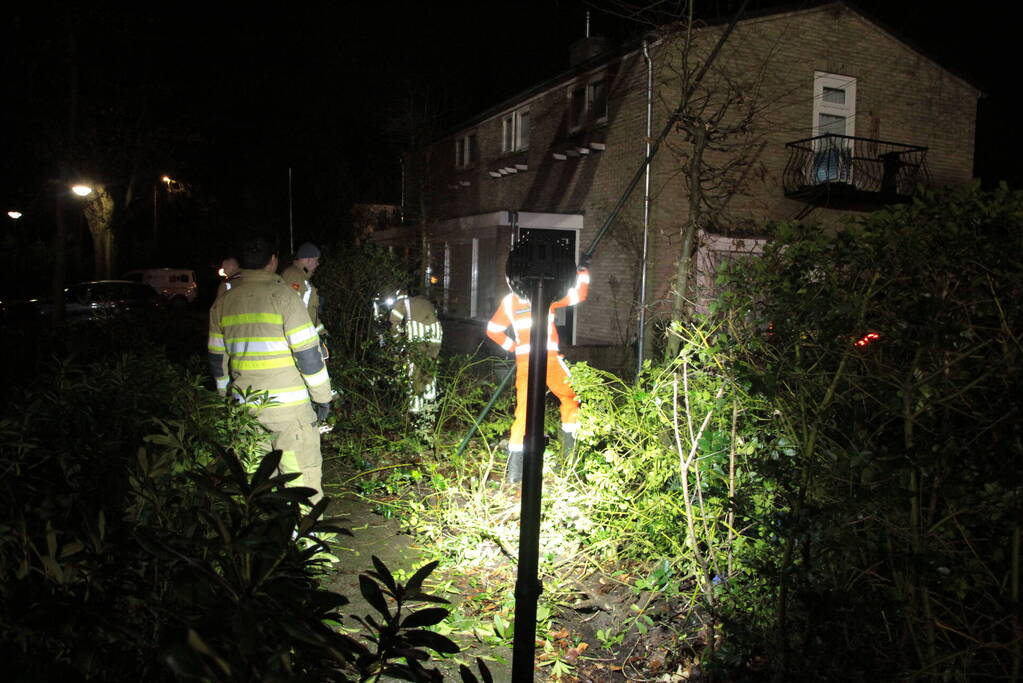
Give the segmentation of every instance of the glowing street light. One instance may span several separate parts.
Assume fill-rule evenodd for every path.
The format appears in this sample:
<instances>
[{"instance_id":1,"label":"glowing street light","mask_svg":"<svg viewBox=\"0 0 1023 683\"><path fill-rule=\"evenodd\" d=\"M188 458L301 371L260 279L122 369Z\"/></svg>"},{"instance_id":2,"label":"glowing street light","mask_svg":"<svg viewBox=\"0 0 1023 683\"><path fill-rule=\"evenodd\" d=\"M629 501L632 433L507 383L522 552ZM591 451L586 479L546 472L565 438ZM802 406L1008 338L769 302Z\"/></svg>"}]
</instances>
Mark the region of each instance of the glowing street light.
<instances>
[{"instance_id":1,"label":"glowing street light","mask_svg":"<svg viewBox=\"0 0 1023 683\"><path fill-rule=\"evenodd\" d=\"M64 199L68 191L78 198L86 198L93 194L93 188L89 185L81 182L71 185L67 185L67 177L65 176L57 182L56 201L56 228L53 240L52 310L52 323L55 329L62 325L64 318L64 284L66 257L66 239L67 231L65 223Z\"/></svg>"},{"instance_id":2,"label":"glowing street light","mask_svg":"<svg viewBox=\"0 0 1023 683\"><path fill-rule=\"evenodd\" d=\"M7 212L8 217L15 221L19 219L23 216L22 212L15 210L11 210Z\"/></svg>"}]
</instances>

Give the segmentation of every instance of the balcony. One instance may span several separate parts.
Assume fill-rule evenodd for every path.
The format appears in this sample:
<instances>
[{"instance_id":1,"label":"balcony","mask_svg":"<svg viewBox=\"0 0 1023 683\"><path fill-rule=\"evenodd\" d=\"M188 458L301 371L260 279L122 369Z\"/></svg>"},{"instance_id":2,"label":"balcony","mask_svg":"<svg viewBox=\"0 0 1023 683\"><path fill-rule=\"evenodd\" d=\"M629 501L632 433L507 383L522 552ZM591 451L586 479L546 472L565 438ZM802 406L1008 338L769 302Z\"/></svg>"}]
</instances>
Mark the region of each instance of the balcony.
<instances>
[{"instance_id":1,"label":"balcony","mask_svg":"<svg viewBox=\"0 0 1023 683\"><path fill-rule=\"evenodd\" d=\"M907 201L914 195L918 187L928 185L928 176L925 164L927 148L866 138L827 134L786 144L789 156L784 175L784 192L787 197L818 206L828 205L836 208L869 209L878 205Z\"/></svg>"}]
</instances>

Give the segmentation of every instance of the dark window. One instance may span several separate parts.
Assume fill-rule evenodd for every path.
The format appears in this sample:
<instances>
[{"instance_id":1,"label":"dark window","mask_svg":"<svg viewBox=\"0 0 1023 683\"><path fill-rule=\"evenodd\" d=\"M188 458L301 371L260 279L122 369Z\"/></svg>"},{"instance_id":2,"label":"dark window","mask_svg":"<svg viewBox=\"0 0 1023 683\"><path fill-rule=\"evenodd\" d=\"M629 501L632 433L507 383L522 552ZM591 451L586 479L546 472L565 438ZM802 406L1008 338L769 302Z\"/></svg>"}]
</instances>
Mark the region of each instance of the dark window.
<instances>
[{"instance_id":1,"label":"dark window","mask_svg":"<svg viewBox=\"0 0 1023 683\"><path fill-rule=\"evenodd\" d=\"M584 86L579 86L572 90L570 98L570 127L574 129L582 126L584 121L586 102L586 92Z\"/></svg>"}]
</instances>

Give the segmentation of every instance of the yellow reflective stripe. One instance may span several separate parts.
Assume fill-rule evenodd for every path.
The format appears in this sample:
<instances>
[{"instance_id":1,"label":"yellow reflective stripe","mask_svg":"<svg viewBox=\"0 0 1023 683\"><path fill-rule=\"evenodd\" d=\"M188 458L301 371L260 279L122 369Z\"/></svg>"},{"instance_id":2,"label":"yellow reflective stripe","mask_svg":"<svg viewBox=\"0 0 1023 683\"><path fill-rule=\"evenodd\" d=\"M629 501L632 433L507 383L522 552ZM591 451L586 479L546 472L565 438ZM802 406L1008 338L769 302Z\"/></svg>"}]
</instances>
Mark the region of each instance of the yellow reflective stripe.
<instances>
[{"instance_id":1,"label":"yellow reflective stripe","mask_svg":"<svg viewBox=\"0 0 1023 683\"><path fill-rule=\"evenodd\" d=\"M296 452L293 450L282 450L281 461L280 459L279 468L282 473L289 474L299 474L300 476L287 484L287 486L303 486L303 480L302 471L298 461Z\"/></svg>"},{"instance_id":2,"label":"yellow reflective stripe","mask_svg":"<svg viewBox=\"0 0 1023 683\"><path fill-rule=\"evenodd\" d=\"M217 390L225 390L229 384L230 380L229 376L222 377L218 377L215 381Z\"/></svg>"},{"instance_id":3,"label":"yellow reflective stripe","mask_svg":"<svg viewBox=\"0 0 1023 683\"><path fill-rule=\"evenodd\" d=\"M324 367L313 375L303 375L307 383L310 387L314 387L329 381L328 373L326 367Z\"/></svg>"},{"instance_id":4,"label":"yellow reflective stripe","mask_svg":"<svg viewBox=\"0 0 1023 683\"><path fill-rule=\"evenodd\" d=\"M265 370L291 366L293 367L294 362L291 356L262 360L240 360L232 357L230 361L231 368L237 370Z\"/></svg>"},{"instance_id":5,"label":"yellow reflective stripe","mask_svg":"<svg viewBox=\"0 0 1023 683\"><path fill-rule=\"evenodd\" d=\"M290 356L290 351L286 351L287 356L282 356L281 351L233 351L229 354L233 357L261 357L265 358L274 357L285 357Z\"/></svg>"},{"instance_id":6,"label":"yellow reflective stripe","mask_svg":"<svg viewBox=\"0 0 1023 683\"><path fill-rule=\"evenodd\" d=\"M225 346L225 342L222 334L214 333L210 333L208 339L208 350L215 353L224 351Z\"/></svg>"},{"instance_id":7,"label":"yellow reflective stripe","mask_svg":"<svg viewBox=\"0 0 1023 683\"><path fill-rule=\"evenodd\" d=\"M266 400L264 402L262 393L253 396L249 402L250 405L262 405L268 408L281 407L308 404L310 399L306 387L294 387L268 391ZM239 402L245 402L241 394L236 394L235 397Z\"/></svg>"},{"instance_id":8,"label":"yellow reflective stripe","mask_svg":"<svg viewBox=\"0 0 1023 683\"><path fill-rule=\"evenodd\" d=\"M272 313L247 313L227 316L222 317L221 323L224 327L237 325L257 323L266 323L283 325L283 315Z\"/></svg>"},{"instance_id":9,"label":"yellow reflective stripe","mask_svg":"<svg viewBox=\"0 0 1023 683\"><path fill-rule=\"evenodd\" d=\"M279 335L277 336L253 337L241 337L233 336L229 339L231 343L248 342L284 342L286 341L285 337Z\"/></svg>"}]
</instances>

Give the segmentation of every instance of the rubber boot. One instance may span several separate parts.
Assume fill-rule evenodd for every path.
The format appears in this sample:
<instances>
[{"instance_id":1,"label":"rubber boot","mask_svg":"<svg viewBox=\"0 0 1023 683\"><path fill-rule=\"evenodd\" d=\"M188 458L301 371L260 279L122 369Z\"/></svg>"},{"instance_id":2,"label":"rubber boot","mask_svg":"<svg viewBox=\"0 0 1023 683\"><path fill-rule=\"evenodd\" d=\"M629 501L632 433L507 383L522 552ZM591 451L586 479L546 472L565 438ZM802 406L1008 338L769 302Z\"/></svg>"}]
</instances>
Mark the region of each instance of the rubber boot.
<instances>
[{"instance_id":1,"label":"rubber boot","mask_svg":"<svg viewBox=\"0 0 1023 683\"><path fill-rule=\"evenodd\" d=\"M518 483L522 480L523 472L523 451L519 450L515 451L509 450L506 474L506 481L511 484Z\"/></svg>"},{"instance_id":2,"label":"rubber boot","mask_svg":"<svg viewBox=\"0 0 1023 683\"><path fill-rule=\"evenodd\" d=\"M561 434L562 449L561 450L561 462L564 467L570 464L574 452L576 441L574 434L563 430Z\"/></svg>"}]
</instances>

